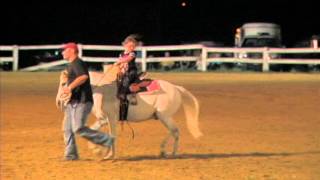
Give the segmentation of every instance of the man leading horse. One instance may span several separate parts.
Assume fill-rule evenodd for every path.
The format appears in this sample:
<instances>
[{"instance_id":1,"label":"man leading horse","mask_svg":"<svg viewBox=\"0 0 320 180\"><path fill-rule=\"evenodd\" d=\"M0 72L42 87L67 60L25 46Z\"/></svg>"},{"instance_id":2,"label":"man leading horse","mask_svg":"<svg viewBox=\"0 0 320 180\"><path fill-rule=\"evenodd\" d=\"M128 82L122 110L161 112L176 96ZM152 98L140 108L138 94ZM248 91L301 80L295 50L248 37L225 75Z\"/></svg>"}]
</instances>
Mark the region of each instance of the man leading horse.
<instances>
[{"instance_id":1,"label":"man leading horse","mask_svg":"<svg viewBox=\"0 0 320 180\"><path fill-rule=\"evenodd\" d=\"M77 134L95 144L97 144L107 149L106 153L111 153L110 148L112 146L114 138L104 133L89 128L86 125L87 118L92 109L93 103L92 91L90 83L90 79L87 66L78 56L78 46L74 43L68 43L64 45L63 58L69 61L67 69L67 84L62 89L61 93L66 95L71 94L70 100L66 103L65 114L66 115L63 127L64 134L65 150L65 155L64 153L65 160L78 160L79 156L76 143L75 134Z\"/></svg>"}]
</instances>

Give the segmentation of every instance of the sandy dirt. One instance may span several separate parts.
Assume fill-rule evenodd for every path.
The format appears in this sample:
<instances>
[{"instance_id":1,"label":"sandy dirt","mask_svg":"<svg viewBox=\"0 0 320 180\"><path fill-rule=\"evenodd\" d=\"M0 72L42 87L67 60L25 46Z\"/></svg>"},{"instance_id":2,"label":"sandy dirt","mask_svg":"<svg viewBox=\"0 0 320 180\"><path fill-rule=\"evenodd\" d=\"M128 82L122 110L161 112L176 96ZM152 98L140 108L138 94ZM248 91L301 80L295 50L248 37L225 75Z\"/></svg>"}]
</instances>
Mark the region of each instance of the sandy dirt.
<instances>
[{"instance_id":1,"label":"sandy dirt","mask_svg":"<svg viewBox=\"0 0 320 180\"><path fill-rule=\"evenodd\" d=\"M54 106L59 74L55 72L27 73L7 73L1 72L0 136L0 179L77 179L81 180L98 179L197 179L228 179L232 180L279 179L316 180L320 178L320 74L297 74L225 73L151 73L150 77L164 79L187 88L198 98L201 107L200 120L200 127L204 134L202 138L198 140L193 139L186 127L183 111L179 111L175 117L176 122L180 128L181 138L178 156L165 159L159 157L160 143L167 133L165 128L158 121L154 120L131 124L135 131L135 139L131 139L131 130L125 125L123 131L118 127L117 156L117 161L101 161L88 149L86 140L79 138L77 140L81 160L69 162L62 160L64 148L61 126L63 114ZM89 123L94 122L94 117L90 115Z\"/></svg>"}]
</instances>

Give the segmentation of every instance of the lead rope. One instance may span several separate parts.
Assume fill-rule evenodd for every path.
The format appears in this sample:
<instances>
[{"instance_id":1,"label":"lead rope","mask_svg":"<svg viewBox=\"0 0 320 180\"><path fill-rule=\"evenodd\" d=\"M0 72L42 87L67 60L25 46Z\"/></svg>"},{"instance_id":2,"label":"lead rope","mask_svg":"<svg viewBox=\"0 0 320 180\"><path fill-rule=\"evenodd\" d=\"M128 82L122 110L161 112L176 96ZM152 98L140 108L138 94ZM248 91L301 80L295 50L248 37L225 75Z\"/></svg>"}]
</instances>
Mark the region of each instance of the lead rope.
<instances>
[{"instance_id":1,"label":"lead rope","mask_svg":"<svg viewBox=\"0 0 320 180\"><path fill-rule=\"evenodd\" d=\"M135 137L135 133L133 128L130 124L128 120L126 120L126 122L131 131L132 135L132 136L133 141ZM122 121L120 122L121 126L121 131L125 130L124 129L124 122Z\"/></svg>"},{"instance_id":2,"label":"lead rope","mask_svg":"<svg viewBox=\"0 0 320 180\"><path fill-rule=\"evenodd\" d=\"M132 140L134 140L135 136L134 130L130 124L128 120L127 123L127 124L131 130L132 134Z\"/></svg>"}]
</instances>

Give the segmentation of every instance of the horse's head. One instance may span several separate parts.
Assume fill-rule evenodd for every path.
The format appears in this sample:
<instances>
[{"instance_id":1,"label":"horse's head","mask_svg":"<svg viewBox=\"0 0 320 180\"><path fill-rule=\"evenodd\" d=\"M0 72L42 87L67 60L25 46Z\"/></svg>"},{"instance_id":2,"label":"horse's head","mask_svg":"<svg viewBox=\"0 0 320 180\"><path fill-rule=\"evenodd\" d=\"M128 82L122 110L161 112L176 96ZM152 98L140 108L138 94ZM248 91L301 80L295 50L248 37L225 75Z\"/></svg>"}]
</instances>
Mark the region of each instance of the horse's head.
<instances>
[{"instance_id":1,"label":"horse's head","mask_svg":"<svg viewBox=\"0 0 320 180\"><path fill-rule=\"evenodd\" d=\"M67 94L66 95L63 91L63 87L67 85L68 78L68 74L66 70L65 70L60 73L59 81L60 79L58 90L56 97L56 106L61 109L63 109L63 106L67 106L66 105L69 101L71 97L72 94L71 93Z\"/></svg>"},{"instance_id":2,"label":"horse's head","mask_svg":"<svg viewBox=\"0 0 320 180\"><path fill-rule=\"evenodd\" d=\"M63 86L67 83L68 79L68 72L65 70L60 73L60 77L59 80L60 78L60 83L58 83L62 86Z\"/></svg>"}]
</instances>

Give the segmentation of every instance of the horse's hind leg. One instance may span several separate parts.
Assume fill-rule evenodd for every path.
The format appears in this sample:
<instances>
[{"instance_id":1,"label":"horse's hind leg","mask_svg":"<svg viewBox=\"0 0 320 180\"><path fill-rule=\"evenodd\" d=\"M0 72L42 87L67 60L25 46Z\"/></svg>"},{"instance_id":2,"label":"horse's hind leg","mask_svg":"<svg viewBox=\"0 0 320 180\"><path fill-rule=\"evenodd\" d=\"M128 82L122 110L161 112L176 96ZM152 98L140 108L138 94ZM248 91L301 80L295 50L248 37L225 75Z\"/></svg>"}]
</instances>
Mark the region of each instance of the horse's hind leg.
<instances>
[{"instance_id":1,"label":"horse's hind leg","mask_svg":"<svg viewBox=\"0 0 320 180\"><path fill-rule=\"evenodd\" d=\"M176 155L178 149L179 139L179 130L173 121L172 118L166 117L162 117L158 115L156 116L158 116L160 120L169 131L169 133L163 141L160 147L160 154L161 156L165 156L166 154L165 148L167 144L170 137L172 136L174 140L173 149L172 155Z\"/></svg>"}]
</instances>

